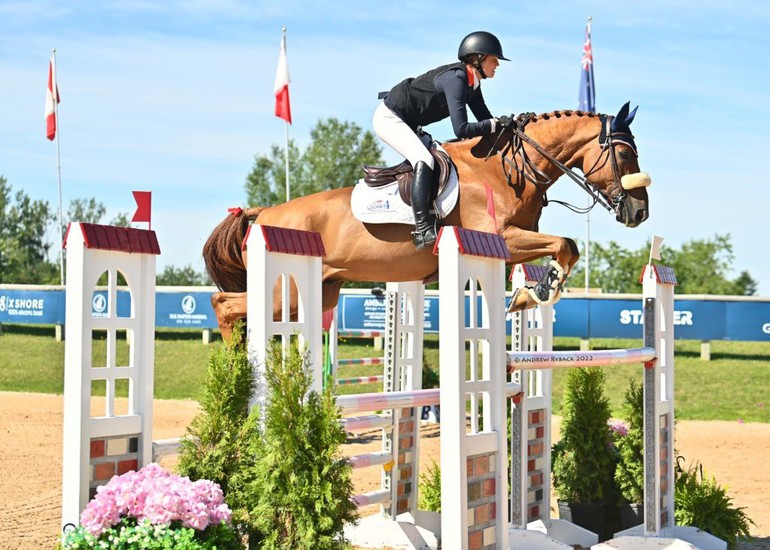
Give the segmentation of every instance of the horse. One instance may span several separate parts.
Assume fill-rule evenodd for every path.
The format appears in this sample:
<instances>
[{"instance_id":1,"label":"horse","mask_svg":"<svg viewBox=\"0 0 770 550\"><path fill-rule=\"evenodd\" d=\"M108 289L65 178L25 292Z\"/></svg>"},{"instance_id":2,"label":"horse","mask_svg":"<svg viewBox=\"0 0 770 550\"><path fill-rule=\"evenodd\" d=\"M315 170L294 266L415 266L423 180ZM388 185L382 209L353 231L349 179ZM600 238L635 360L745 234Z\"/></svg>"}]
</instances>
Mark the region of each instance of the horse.
<instances>
[{"instance_id":1,"label":"horse","mask_svg":"<svg viewBox=\"0 0 770 550\"><path fill-rule=\"evenodd\" d=\"M638 107L629 113L629 102L614 116L569 110L519 115L512 126L489 136L442 143L459 176L459 200L449 215L442 220L442 224L501 234L510 253L510 263L521 263L551 257L550 267L536 287L515 293L508 310L515 311L558 300L563 285L579 257L578 245L571 239L538 232L542 209L547 203L547 191L560 176L567 174L625 226L636 227L649 216L647 187L651 180L647 174L640 171L636 146L630 128ZM203 256L208 272L220 291L212 294L212 302L223 338L228 340L235 321L246 317L246 258L241 247L249 223L319 232L327 252L322 261L322 305L324 312L336 306L342 286L348 281L428 281L438 273L438 259L431 249L415 250L408 225L363 223L355 218L350 207L352 187L342 187L296 198L276 206L235 209L213 231L204 245ZM276 315L280 315L280 301L275 299Z\"/></svg>"}]
</instances>

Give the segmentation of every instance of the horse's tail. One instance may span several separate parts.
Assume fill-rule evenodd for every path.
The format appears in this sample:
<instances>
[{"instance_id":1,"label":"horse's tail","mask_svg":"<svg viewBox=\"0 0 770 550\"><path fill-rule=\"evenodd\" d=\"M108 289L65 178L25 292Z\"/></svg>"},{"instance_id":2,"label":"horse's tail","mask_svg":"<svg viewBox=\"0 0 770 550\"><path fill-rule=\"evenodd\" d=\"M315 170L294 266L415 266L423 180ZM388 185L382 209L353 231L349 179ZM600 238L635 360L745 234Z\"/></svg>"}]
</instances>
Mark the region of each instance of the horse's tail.
<instances>
[{"instance_id":1,"label":"horse's tail","mask_svg":"<svg viewBox=\"0 0 770 550\"><path fill-rule=\"evenodd\" d=\"M242 254L242 245L249 223L257 217L264 207L255 207L244 210L237 214L230 214L214 229L204 245L202 252L206 268L214 283L221 290L227 292L245 292L247 288L247 276Z\"/></svg>"}]
</instances>

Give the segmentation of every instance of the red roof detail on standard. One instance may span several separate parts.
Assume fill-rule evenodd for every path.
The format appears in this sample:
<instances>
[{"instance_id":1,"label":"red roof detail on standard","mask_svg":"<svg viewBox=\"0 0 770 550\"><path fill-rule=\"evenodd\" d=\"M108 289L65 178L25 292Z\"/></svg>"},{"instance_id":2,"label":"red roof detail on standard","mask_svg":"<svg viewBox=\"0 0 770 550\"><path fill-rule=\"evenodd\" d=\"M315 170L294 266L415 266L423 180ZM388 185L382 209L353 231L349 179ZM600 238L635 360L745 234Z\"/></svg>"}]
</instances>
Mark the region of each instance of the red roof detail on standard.
<instances>
[{"instance_id":1,"label":"red roof detail on standard","mask_svg":"<svg viewBox=\"0 0 770 550\"><path fill-rule=\"evenodd\" d=\"M155 231L124 227L120 227L87 223L79 223L83 235L84 243L86 248L130 253L160 255L160 248ZM69 226L63 245L66 249Z\"/></svg>"},{"instance_id":2,"label":"red roof detail on standard","mask_svg":"<svg viewBox=\"0 0 770 550\"><path fill-rule=\"evenodd\" d=\"M463 254L510 260L511 256L505 244L504 240L501 235L496 234L467 229L459 227L454 228L462 255Z\"/></svg>"}]
</instances>

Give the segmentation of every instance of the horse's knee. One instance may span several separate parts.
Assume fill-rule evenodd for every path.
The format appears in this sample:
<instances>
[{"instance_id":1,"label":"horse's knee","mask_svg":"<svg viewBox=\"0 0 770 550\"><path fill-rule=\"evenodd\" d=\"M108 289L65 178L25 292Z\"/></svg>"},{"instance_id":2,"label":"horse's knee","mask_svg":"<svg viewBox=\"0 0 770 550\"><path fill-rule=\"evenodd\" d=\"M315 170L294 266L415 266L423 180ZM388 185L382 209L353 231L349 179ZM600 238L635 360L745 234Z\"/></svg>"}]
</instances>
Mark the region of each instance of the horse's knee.
<instances>
[{"instance_id":1,"label":"horse's knee","mask_svg":"<svg viewBox=\"0 0 770 550\"><path fill-rule=\"evenodd\" d=\"M211 303L224 341L229 341L232 331L234 325L237 320L246 318L246 304L245 293L232 293L218 292L211 295Z\"/></svg>"},{"instance_id":2,"label":"horse's knee","mask_svg":"<svg viewBox=\"0 0 770 550\"><path fill-rule=\"evenodd\" d=\"M573 239L569 238L564 238L568 247L570 252L574 259L576 263L580 256L580 252L577 243Z\"/></svg>"},{"instance_id":3,"label":"horse's knee","mask_svg":"<svg viewBox=\"0 0 770 550\"><path fill-rule=\"evenodd\" d=\"M577 244L573 239L564 237L560 239L559 246L554 258L565 271L565 275L569 274L573 266L576 264L580 257L580 253Z\"/></svg>"}]
</instances>

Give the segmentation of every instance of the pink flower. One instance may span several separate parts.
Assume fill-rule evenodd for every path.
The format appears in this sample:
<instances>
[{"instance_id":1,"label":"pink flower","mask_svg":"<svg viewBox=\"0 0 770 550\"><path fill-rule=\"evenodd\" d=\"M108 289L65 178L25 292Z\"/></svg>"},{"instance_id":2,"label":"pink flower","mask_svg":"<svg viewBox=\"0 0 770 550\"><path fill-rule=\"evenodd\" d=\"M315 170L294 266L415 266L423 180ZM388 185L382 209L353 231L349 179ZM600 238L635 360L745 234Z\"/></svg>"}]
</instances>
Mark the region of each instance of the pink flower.
<instances>
[{"instance_id":1,"label":"pink flower","mask_svg":"<svg viewBox=\"0 0 770 550\"><path fill-rule=\"evenodd\" d=\"M628 433L628 427L622 421L614 420L608 420L608 426L613 436L625 437Z\"/></svg>"},{"instance_id":2,"label":"pink flower","mask_svg":"<svg viewBox=\"0 0 770 550\"><path fill-rule=\"evenodd\" d=\"M84 528L95 537L100 536L103 531L115 525L125 516L133 517L140 521L147 519L154 524L168 525L174 521L181 521L185 527L203 530L210 524L214 525L231 520L231 512L225 503L223 493L218 485L208 480L190 481L189 478L172 475L153 462L137 472L132 471L120 476L115 476L105 485L97 488L97 495L90 501L81 515L80 521Z\"/></svg>"}]
</instances>

